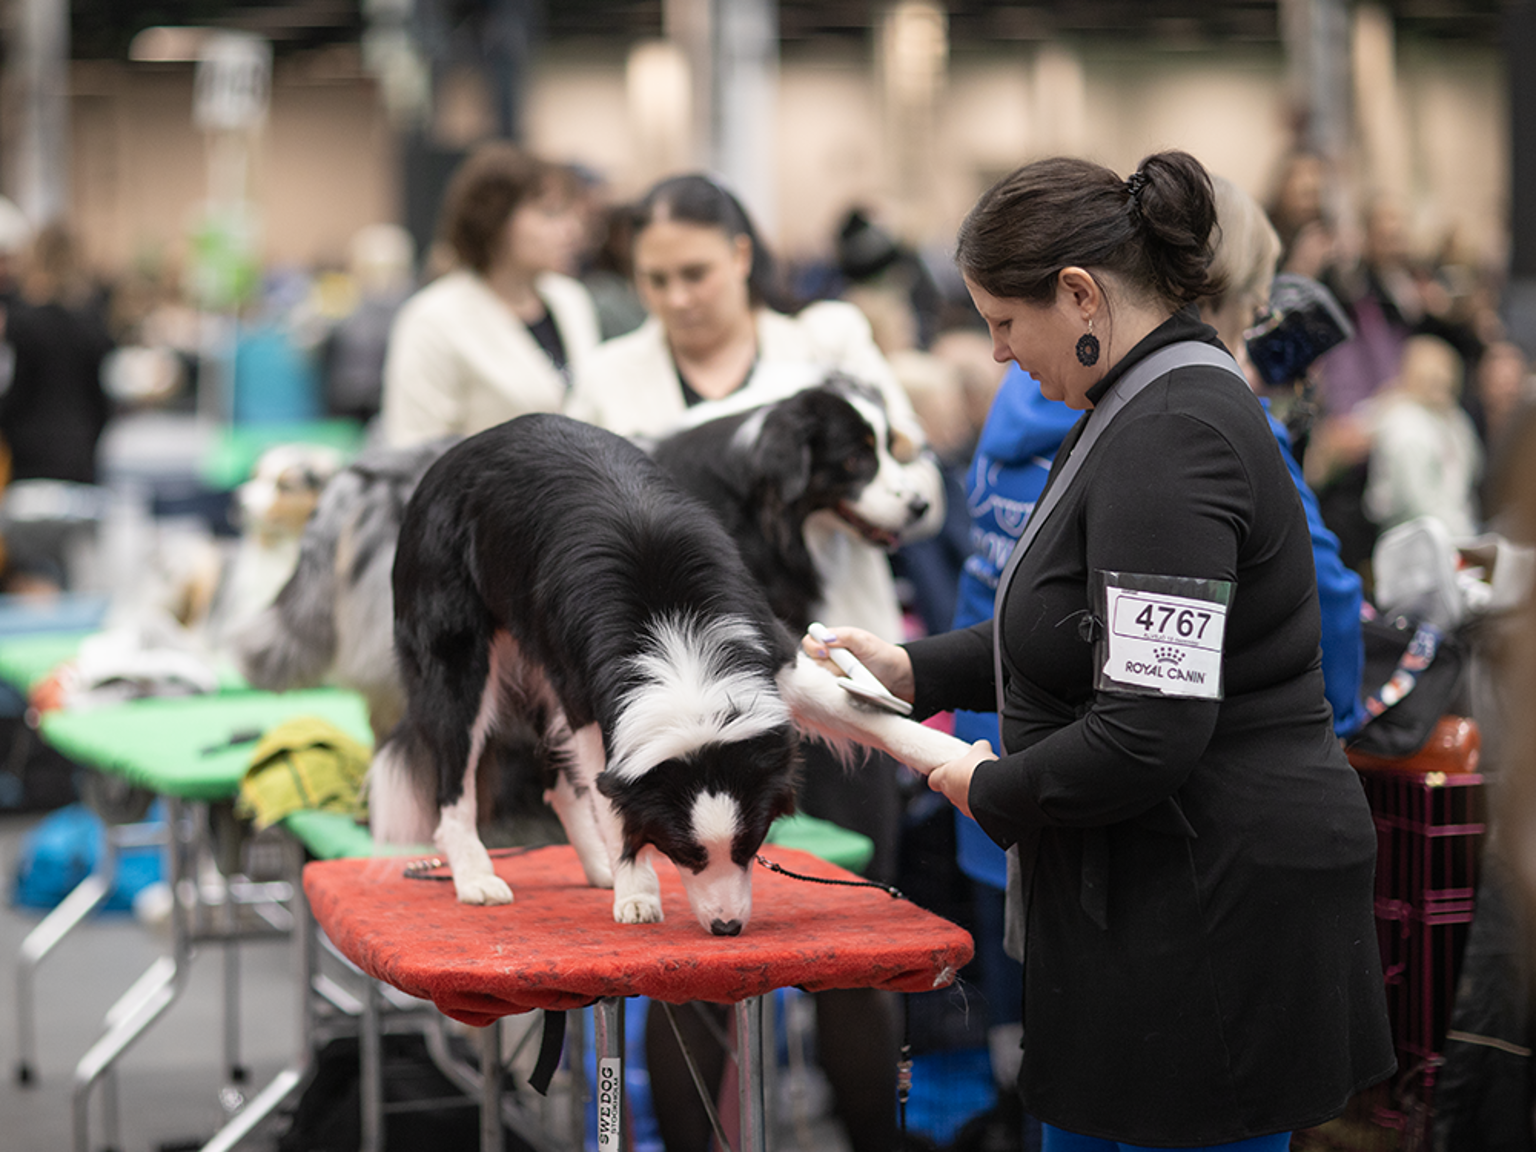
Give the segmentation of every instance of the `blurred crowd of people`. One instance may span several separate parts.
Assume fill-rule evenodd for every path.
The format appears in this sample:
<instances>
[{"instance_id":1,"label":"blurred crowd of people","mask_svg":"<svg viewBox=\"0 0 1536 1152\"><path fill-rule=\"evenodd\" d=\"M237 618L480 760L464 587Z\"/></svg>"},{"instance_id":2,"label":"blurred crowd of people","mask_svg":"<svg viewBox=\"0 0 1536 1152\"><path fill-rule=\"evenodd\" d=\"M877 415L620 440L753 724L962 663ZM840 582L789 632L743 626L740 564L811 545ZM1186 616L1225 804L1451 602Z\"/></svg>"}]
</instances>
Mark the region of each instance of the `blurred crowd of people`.
<instances>
[{"instance_id":1,"label":"blurred crowd of people","mask_svg":"<svg viewBox=\"0 0 1536 1152\"><path fill-rule=\"evenodd\" d=\"M849 206L819 262L777 265L737 198L712 178L692 174L661 183L635 204L617 203L595 175L496 142L473 153L448 185L438 237L423 251L402 227L382 222L359 231L338 266L273 277L245 306L222 413L240 420L328 418L354 422L379 443L402 445L475 432L528 411L566 411L629 436L659 433L693 407L776 387L776 369L795 362L851 372L879 386L894 417L926 451L910 458L933 512L892 557L832 532L812 545L837 617L897 641L990 615L990 586L1034 496L1007 492L998 477L1016 467L1038 486L1074 416L992 358L992 343L948 261L904 242L869 205ZM1454 235L1417 245L1400 196L1372 196L1355 228L1333 217L1337 179L1323 158L1301 152L1286 159L1261 215L1244 215L1255 200L1218 183L1226 258L1235 263L1226 296L1203 302L1206 317L1238 354L1246 328L1262 321L1274 271L1301 274L1327 287L1347 315L1353 335L1284 388L1263 388L1310 505L1334 563L1357 574L1369 599L1371 550L1383 530L1433 515L1458 539L1498 524L1509 503L1510 446L1533 410L1530 355L1506 336L1500 317L1499 273L1469 257ZM207 323L174 262L145 263L109 286L91 280L66 228L35 230L0 201L0 425L8 479L97 483L97 446L112 414L144 410L208 411ZM887 1069L894 1068L894 1021L876 996L824 997L822 1040L854 1148L890 1148ZM830 789L807 806L872 835L879 878L897 880L903 823L933 816L928 794L891 762L862 776L855 796ZM959 821L945 848L977 884L974 906L987 963L1000 965L1002 862ZM1017 977L987 974L997 1086L1010 1085L1017 1062ZM666 1115L667 1148L703 1147L708 1128L677 1102ZM66 582L55 566L11 556L7 589ZM676 1061L655 1036L653 1075ZM1354 597L1341 612L1357 614L1361 583L1333 582ZM690 1088L657 1075L657 1096Z\"/></svg>"}]
</instances>

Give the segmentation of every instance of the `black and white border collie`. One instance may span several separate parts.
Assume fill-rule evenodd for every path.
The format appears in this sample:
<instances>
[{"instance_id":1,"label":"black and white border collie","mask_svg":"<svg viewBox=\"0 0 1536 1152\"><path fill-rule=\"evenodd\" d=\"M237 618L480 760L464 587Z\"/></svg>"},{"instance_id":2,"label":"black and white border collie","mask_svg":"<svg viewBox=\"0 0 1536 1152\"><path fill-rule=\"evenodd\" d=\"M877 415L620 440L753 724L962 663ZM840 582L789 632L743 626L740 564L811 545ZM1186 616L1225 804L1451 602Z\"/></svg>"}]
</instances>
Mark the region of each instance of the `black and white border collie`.
<instances>
[{"instance_id":1,"label":"black and white border collie","mask_svg":"<svg viewBox=\"0 0 1536 1152\"><path fill-rule=\"evenodd\" d=\"M449 862L459 900L475 904L504 904L513 898L476 833L478 769L485 744L516 724L529 724L543 734L558 768L547 794L593 886L613 887L616 922L655 922L663 915L652 858L659 853L676 864L696 918L715 935L737 935L750 918L752 863L773 819L793 809L798 730L879 747L917 767L930 769L958 755L966 745L940 732L854 703L830 674L801 654L718 520L638 448L614 434L555 415L528 415L480 433L451 448L427 471L406 510L394 565L395 642L406 698L405 718L375 758L370 777L371 820L380 841L418 843L431 837Z\"/></svg>"},{"instance_id":2,"label":"black and white border collie","mask_svg":"<svg viewBox=\"0 0 1536 1152\"><path fill-rule=\"evenodd\" d=\"M878 547L893 548L928 515L930 504L905 466L917 457L914 444L892 428L879 390L836 373L814 387L800 389L781 399L732 412L730 401L701 407L710 418L671 434L652 447L652 456L689 491L709 504L735 540L748 567L764 587L774 611L792 630L803 632L822 597L822 583L806 538L807 521L819 514L832 516Z\"/></svg>"}]
</instances>

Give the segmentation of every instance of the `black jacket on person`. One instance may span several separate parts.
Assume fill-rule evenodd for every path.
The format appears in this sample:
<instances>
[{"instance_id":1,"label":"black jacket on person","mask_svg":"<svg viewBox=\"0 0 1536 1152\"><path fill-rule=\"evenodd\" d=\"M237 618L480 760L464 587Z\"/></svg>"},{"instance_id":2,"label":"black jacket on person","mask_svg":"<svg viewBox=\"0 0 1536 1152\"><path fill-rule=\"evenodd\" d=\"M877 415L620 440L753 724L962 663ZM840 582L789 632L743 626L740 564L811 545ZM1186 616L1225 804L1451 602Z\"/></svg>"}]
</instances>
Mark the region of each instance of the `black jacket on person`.
<instances>
[{"instance_id":1,"label":"black jacket on person","mask_svg":"<svg viewBox=\"0 0 1536 1152\"><path fill-rule=\"evenodd\" d=\"M0 432L12 454L12 479L55 479L94 484L96 477L96 447L109 415L109 403L101 385L101 367L113 344L103 325L89 310L69 308L59 304L16 304L7 310L4 337L15 353L12 383L0 401Z\"/></svg>"},{"instance_id":2,"label":"black jacket on person","mask_svg":"<svg viewBox=\"0 0 1536 1152\"><path fill-rule=\"evenodd\" d=\"M1318 601L1306 517L1259 403L1235 374L1191 365L1157 378L1113 419L1018 568L1003 609L1006 757L977 766L968 799L978 824L1001 846L1019 845L1025 881L1024 1057L1019 1081L1030 1113L1067 1131L1144 1145L1208 1145L1312 1126L1340 1113L1352 1093L1389 1075L1394 1065L1373 914L1374 826L1362 789L1333 735L1320 665ZM1095 690L1095 592L1105 571L1229 581L1234 585L1221 659L1225 697L1213 700ZM991 622L910 644L919 715L945 708L994 709ZM1099 404L1133 362L1176 340L1217 341L1190 308L1173 317L1129 352L1089 394ZM1056 455L1058 469L1083 431L1080 421Z\"/></svg>"}]
</instances>

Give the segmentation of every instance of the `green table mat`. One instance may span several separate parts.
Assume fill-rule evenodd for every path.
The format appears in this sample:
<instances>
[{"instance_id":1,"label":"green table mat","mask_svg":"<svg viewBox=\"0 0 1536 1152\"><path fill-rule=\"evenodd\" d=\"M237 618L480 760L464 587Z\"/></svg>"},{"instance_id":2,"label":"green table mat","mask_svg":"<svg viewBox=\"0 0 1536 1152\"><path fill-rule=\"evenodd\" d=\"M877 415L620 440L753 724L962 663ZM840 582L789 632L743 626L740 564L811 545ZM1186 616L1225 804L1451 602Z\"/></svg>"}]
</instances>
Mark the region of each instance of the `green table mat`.
<instances>
[{"instance_id":1,"label":"green table mat","mask_svg":"<svg viewBox=\"0 0 1536 1152\"><path fill-rule=\"evenodd\" d=\"M84 641L97 634L98 630L78 632L41 633L10 637L0 636L0 679L24 694L60 664L75 657ZM220 692L247 691L250 686L230 660L221 658L214 667Z\"/></svg>"},{"instance_id":2,"label":"green table mat","mask_svg":"<svg viewBox=\"0 0 1536 1152\"><path fill-rule=\"evenodd\" d=\"M874 844L870 838L825 820L799 813L779 818L770 828L767 843L802 850L853 872L862 872L873 856Z\"/></svg>"},{"instance_id":3,"label":"green table mat","mask_svg":"<svg viewBox=\"0 0 1536 1152\"><path fill-rule=\"evenodd\" d=\"M80 645L94 630L52 633L40 633L0 638L0 679L24 694L60 664L75 657Z\"/></svg>"},{"instance_id":4,"label":"green table mat","mask_svg":"<svg viewBox=\"0 0 1536 1152\"><path fill-rule=\"evenodd\" d=\"M256 461L267 448L284 443L313 444L337 449L345 458L355 454L361 447L365 438L364 428L355 421L339 419L297 423L251 423L224 429L210 449L202 465L203 480L215 491L231 490L249 478Z\"/></svg>"},{"instance_id":5,"label":"green table mat","mask_svg":"<svg viewBox=\"0 0 1536 1152\"><path fill-rule=\"evenodd\" d=\"M147 699L93 709L45 713L40 726L44 738L65 755L101 771L120 775L134 784L160 794L191 800L232 799L248 765L257 735L278 724L299 716L320 716L368 745L373 741L365 704L357 694L337 689L316 689L286 693L248 691L191 697ZM252 737L232 744L231 738Z\"/></svg>"},{"instance_id":6,"label":"green table mat","mask_svg":"<svg viewBox=\"0 0 1536 1152\"><path fill-rule=\"evenodd\" d=\"M389 855L429 854L434 850L428 846L375 845L366 827L344 814L318 811L303 811L290 814L281 824L318 860ZM873 842L867 837L823 820L801 814L780 818L770 829L768 843L806 851L853 871L861 871L873 856Z\"/></svg>"}]
</instances>

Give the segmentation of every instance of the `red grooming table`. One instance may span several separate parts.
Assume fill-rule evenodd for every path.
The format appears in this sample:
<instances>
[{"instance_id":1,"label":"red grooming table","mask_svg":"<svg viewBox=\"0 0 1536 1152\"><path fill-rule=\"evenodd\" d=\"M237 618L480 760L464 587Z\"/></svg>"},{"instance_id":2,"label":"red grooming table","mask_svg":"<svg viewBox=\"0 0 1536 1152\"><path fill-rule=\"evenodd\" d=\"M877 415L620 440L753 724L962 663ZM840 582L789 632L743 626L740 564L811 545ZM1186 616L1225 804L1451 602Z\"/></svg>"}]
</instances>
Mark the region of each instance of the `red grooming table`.
<instances>
[{"instance_id":1,"label":"red grooming table","mask_svg":"<svg viewBox=\"0 0 1536 1152\"><path fill-rule=\"evenodd\" d=\"M408 878L398 857L311 862L304 871L304 889L315 918L341 952L369 974L417 997L430 999L448 1016L477 1027L526 1010L613 1005L630 995L676 1003L703 1000L737 1005L743 1148L761 1148L763 1140L762 997L779 987L794 986L810 991L862 987L914 992L947 986L974 952L970 935L954 924L878 889L808 882L756 868L751 922L739 937L711 937L693 917L675 870L664 861L659 869L665 922L625 926L612 921L612 892L588 887L573 849L561 845L496 859L496 870L514 889L515 903L494 908L458 904L451 884ZM856 876L806 853L769 846L763 856L796 873L832 880L858 880ZM598 1057L616 1069L623 1037L610 1035L623 1013L609 1013L608 1037L599 1016Z\"/></svg>"}]
</instances>

